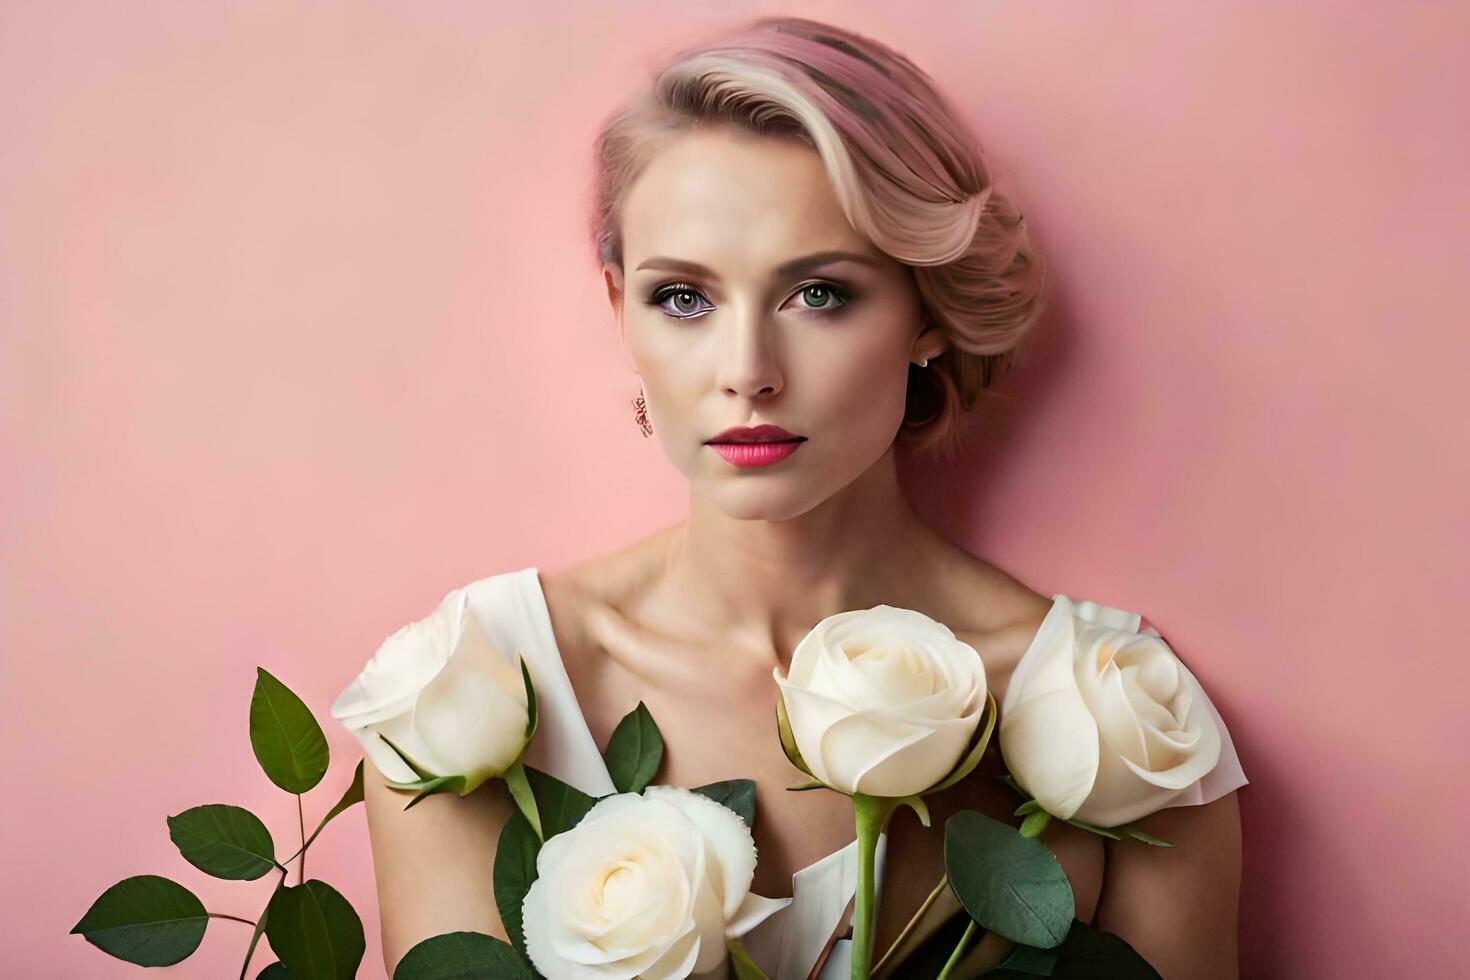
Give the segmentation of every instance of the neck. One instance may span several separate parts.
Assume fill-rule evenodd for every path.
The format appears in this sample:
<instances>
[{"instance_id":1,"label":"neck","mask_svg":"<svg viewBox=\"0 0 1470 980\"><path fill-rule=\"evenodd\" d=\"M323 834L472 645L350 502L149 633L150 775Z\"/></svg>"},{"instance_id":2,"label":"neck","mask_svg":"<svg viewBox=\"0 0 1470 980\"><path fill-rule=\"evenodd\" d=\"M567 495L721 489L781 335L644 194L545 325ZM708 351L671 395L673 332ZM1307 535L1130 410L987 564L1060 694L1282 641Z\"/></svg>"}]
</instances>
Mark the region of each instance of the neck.
<instances>
[{"instance_id":1,"label":"neck","mask_svg":"<svg viewBox=\"0 0 1470 980\"><path fill-rule=\"evenodd\" d=\"M677 592L677 604L722 641L744 649L774 651L783 663L797 640L828 614L881 604L904 605L905 585L928 578L916 574L944 540L918 517L901 490L892 450L837 494L804 513L780 520L734 517L698 496L691 497L690 518L669 530L662 588Z\"/></svg>"}]
</instances>

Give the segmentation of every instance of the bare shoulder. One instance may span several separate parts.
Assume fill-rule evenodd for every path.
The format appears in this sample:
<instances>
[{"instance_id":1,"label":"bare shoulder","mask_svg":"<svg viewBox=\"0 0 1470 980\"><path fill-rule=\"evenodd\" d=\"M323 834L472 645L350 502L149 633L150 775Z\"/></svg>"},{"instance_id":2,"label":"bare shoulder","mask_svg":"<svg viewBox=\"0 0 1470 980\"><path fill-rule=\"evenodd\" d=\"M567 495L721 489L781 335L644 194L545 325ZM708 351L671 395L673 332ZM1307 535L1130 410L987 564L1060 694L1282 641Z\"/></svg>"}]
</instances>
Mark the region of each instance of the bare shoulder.
<instances>
[{"instance_id":1,"label":"bare shoulder","mask_svg":"<svg viewBox=\"0 0 1470 980\"><path fill-rule=\"evenodd\" d=\"M541 581L559 638L567 641L563 648L565 653L584 648L598 636L604 620L625 610L655 581L661 567L669 536L676 528L672 526L611 552L586 559L575 565L554 573L542 573Z\"/></svg>"},{"instance_id":2,"label":"bare shoulder","mask_svg":"<svg viewBox=\"0 0 1470 980\"><path fill-rule=\"evenodd\" d=\"M995 564L954 546L955 555L946 561L944 599L946 622L962 637L971 636L983 639L987 661L993 658L1003 661L1011 656L1018 658L1029 644L1053 604L1052 598L1033 589Z\"/></svg>"},{"instance_id":3,"label":"bare shoulder","mask_svg":"<svg viewBox=\"0 0 1470 980\"><path fill-rule=\"evenodd\" d=\"M559 651L581 705L595 734L607 727L609 705L621 704L633 679L624 670L613 649L626 640L650 640L627 615L660 573L669 528L609 553L592 557L565 569L541 575L541 582Z\"/></svg>"}]
</instances>

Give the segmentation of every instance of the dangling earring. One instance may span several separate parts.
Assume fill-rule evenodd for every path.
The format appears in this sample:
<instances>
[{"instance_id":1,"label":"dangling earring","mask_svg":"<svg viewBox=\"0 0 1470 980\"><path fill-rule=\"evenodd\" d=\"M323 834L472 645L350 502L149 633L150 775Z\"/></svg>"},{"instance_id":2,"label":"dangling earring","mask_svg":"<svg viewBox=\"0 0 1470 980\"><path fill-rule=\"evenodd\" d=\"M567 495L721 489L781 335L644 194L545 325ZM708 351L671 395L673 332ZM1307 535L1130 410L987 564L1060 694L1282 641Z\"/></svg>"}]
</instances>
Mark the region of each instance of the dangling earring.
<instances>
[{"instance_id":1,"label":"dangling earring","mask_svg":"<svg viewBox=\"0 0 1470 980\"><path fill-rule=\"evenodd\" d=\"M639 425L645 438L651 435L652 429L646 410L646 403L642 389L640 387L640 392L637 398L632 400L635 410L635 419Z\"/></svg>"}]
</instances>

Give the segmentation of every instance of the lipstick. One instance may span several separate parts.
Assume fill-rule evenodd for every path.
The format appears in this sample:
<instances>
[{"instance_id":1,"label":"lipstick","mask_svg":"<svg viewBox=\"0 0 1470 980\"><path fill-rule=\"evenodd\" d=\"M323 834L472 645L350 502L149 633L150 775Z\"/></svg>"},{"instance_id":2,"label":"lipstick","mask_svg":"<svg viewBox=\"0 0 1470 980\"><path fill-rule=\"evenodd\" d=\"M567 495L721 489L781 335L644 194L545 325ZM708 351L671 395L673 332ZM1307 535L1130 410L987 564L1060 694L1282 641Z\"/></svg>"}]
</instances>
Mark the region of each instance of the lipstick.
<instances>
[{"instance_id":1,"label":"lipstick","mask_svg":"<svg viewBox=\"0 0 1470 980\"><path fill-rule=\"evenodd\" d=\"M707 445L729 462L740 467L758 467L772 465L781 461L796 451L804 439L757 442L714 442Z\"/></svg>"}]
</instances>

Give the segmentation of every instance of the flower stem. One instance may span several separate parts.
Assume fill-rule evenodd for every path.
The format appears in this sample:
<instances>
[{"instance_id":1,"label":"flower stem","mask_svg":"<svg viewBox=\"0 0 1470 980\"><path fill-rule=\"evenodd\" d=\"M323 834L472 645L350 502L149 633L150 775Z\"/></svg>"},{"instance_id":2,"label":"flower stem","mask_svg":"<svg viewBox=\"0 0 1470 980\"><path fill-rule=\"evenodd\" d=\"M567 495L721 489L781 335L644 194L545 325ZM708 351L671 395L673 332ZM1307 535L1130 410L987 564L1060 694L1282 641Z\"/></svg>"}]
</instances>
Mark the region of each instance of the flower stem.
<instances>
[{"instance_id":1,"label":"flower stem","mask_svg":"<svg viewBox=\"0 0 1470 980\"><path fill-rule=\"evenodd\" d=\"M852 797L854 810L858 851L858 876L854 916L850 977L854 980L868 980L874 940L874 922L875 858L877 839L888 818L901 802L893 798L869 796L856 792Z\"/></svg>"},{"instance_id":2,"label":"flower stem","mask_svg":"<svg viewBox=\"0 0 1470 980\"><path fill-rule=\"evenodd\" d=\"M529 784L522 759L518 758L502 775L513 798L522 813L540 840L545 840L536 800Z\"/></svg>"},{"instance_id":3,"label":"flower stem","mask_svg":"<svg viewBox=\"0 0 1470 980\"><path fill-rule=\"evenodd\" d=\"M976 929L976 922L972 918L968 923L956 947L948 959L936 980L948 980L952 970L962 959L966 948Z\"/></svg>"},{"instance_id":4,"label":"flower stem","mask_svg":"<svg viewBox=\"0 0 1470 980\"><path fill-rule=\"evenodd\" d=\"M246 980L251 959L266 925L266 916L269 905L268 901L266 909L263 909L259 917L254 924L254 929L250 943L246 953L239 980ZM284 866L280 866L281 875L272 893L272 897L286 885L288 873Z\"/></svg>"}]
</instances>

